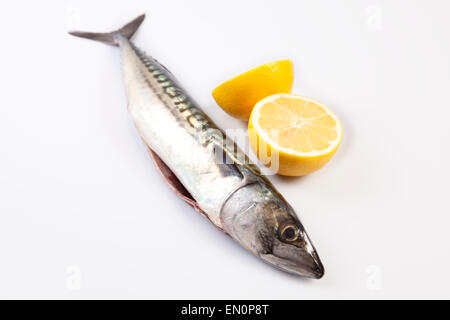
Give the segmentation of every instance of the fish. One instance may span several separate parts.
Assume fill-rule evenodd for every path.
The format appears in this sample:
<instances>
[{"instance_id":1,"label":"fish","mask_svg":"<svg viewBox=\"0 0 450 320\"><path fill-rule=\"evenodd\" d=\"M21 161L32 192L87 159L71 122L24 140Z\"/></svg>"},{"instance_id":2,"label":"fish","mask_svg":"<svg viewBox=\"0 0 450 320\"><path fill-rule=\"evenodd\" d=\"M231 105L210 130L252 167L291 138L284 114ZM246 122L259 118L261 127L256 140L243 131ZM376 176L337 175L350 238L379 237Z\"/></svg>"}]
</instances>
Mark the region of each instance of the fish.
<instances>
[{"instance_id":1,"label":"fish","mask_svg":"<svg viewBox=\"0 0 450 320\"><path fill-rule=\"evenodd\" d=\"M307 278L320 279L324 274L324 267L304 227L293 209L268 179L240 148L213 122L181 85L172 73L154 58L136 46L131 39L145 18L145 13L117 30L104 33L76 31L69 31L71 35L101 42L119 48L129 113L145 146L159 171L170 187L179 197L244 248L270 265L289 273Z\"/></svg>"}]
</instances>

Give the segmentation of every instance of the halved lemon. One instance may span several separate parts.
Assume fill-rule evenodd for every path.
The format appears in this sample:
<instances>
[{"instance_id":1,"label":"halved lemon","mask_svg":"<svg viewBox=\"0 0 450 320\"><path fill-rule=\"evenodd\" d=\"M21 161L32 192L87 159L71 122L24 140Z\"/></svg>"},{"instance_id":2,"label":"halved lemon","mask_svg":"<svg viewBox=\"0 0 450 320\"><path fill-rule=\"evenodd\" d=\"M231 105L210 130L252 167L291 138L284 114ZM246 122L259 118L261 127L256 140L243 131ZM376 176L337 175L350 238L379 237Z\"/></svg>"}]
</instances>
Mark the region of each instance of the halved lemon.
<instances>
[{"instance_id":1,"label":"halved lemon","mask_svg":"<svg viewBox=\"0 0 450 320\"><path fill-rule=\"evenodd\" d=\"M276 94L260 100L254 107L249 120L249 134L250 144L260 160L276 172L282 175L293 176L302 176L318 170L330 160L337 150L342 139L342 126L336 115L328 108L319 102L303 96L290 94Z\"/></svg>"},{"instance_id":2,"label":"halved lemon","mask_svg":"<svg viewBox=\"0 0 450 320\"><path fill-rule=\"evenodd\" d=\"M255 104L262 99L270 95L278 93L290 93L293 85L294 76L293 63L289 60L281 60L262 65L235 77L223 83L213 90L212 94L217 103L225 112L238 119L247 121Z\"/></svg>"}]
</instances>

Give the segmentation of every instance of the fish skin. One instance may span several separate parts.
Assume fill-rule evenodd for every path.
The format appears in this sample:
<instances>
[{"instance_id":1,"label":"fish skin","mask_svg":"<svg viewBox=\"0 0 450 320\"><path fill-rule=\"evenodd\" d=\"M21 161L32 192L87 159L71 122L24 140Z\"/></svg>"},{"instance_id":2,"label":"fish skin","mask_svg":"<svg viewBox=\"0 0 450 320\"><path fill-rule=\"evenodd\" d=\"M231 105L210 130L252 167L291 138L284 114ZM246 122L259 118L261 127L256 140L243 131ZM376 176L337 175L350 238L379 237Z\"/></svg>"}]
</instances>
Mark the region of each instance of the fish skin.
<instances>
[{"instance_id":1,"label":"fish skin","mask_svg":"<svg viewBox=\"0 0 450 320\"><path fill-rule=\"evenodd\" d=\"M165 178L172 181L171 186L174 191L217 226L249 251L267 263L287 272L312 278L321 278L324 273L324 268L303 226L292 208L269 181L248 158L202 110L167 69L155 59L138 48L129 40L144 19L140 16L116 32L98 34L94 33L72 32L72 35L100 41L118 46L120 50L124 80L128 103L128 109L139 133ZM229 161L218 161L218 156L224 156ZM186 189L180 192L180 184ZM179 182L173 180L175 175Z\"/></svg>"}]
</instances>

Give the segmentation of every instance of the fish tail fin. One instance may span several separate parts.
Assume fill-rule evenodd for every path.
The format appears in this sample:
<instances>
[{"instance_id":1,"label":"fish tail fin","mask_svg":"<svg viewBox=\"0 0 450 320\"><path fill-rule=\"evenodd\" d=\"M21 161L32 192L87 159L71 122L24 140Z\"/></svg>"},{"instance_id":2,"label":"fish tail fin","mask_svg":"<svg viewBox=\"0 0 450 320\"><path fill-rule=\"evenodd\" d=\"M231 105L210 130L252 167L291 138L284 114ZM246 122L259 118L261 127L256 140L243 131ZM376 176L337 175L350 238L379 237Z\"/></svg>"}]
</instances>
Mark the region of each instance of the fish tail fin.
<instances>
[{"instance_id":1,"label":"fish tail fin","mask_svg":"<svg viewBox=\"0 0 450 320\"><path fill-rule=\"evenodd\" d=\"M125 25L121 28L115 31L107 33L98 33L78 31L71 31L68 33L74 36L93 40L102 42L114 46L118 46L117 36L120 35L129 39L133 36L145 18L145 14L142 14L130 22Z\"/></svg>"}]
</instances>

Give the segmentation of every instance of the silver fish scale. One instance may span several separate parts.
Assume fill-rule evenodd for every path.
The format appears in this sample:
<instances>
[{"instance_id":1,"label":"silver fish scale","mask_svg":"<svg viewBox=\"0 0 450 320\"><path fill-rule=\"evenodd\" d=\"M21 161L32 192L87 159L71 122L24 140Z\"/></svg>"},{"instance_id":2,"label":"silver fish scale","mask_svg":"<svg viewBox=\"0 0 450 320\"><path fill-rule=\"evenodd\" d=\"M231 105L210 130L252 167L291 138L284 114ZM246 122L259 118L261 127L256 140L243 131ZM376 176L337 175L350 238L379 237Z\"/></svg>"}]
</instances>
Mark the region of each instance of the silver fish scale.
<instances>
[{"instance_id":1,"label":"silver fish scale","mask_svg":"<svg viewBox=\"0 0 450 320\"><path fill-rule=\"evenodd\" d=\"M250 164L246 155L238 148L234 144L228 145L223 133L197 105L181 87L178 82L168 70L154 59L148 56L122 36L119 40L126 89L129 102L128 108L145 143L164 161L190 193L212 222L221 228L220 212L223 205L226 201L235 191L248 184L260 180L259 171L255 165ZM234 163L224 163L216 157L224 154Z\"/></svg>"}]
</instances>

